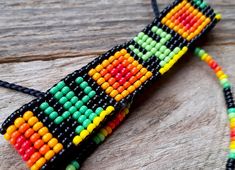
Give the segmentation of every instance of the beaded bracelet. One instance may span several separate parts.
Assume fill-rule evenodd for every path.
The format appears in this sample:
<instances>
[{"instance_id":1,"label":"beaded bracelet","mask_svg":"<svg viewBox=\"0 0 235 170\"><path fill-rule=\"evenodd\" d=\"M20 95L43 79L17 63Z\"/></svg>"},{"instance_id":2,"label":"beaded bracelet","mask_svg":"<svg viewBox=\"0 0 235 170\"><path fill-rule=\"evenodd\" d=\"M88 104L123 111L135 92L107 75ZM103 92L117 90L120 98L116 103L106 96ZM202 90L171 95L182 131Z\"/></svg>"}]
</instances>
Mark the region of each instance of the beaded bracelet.
<instances>
[{"instance_id":1,"label":"beaded bracelet","mask_svg":"<svg viewBox=\"0 0 235 170\"><path fill-rule=\"evenodd\" d=\"M118 45L80 69L70 74L56 84L44 94L36 99L18 109L7 118L2 125L0 131L4 136L16 149L31 170L63 169L67 166L68 169L78 169L80 165L85 159L112 131L124 118L128 112L128 108L134 98L154 81L155 81L171 68L189 49L194 49L193 45L206 33L214 27L221 18L220 14L216 14L208 4L201 0L176 0L162 11L158 17L133 39L126 43Z\"/></svg>"}]
</instances>

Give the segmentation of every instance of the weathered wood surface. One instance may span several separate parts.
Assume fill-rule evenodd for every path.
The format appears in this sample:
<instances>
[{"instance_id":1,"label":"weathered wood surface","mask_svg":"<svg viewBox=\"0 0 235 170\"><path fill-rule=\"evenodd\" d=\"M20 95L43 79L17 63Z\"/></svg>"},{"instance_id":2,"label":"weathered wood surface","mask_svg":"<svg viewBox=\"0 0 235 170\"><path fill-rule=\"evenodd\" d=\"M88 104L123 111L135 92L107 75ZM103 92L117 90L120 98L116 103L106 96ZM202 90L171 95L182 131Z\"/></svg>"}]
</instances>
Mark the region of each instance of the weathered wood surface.
<instances>
[{"instance_id":1,"label":"weathered wood surface","mask_svg":"<svg viewBox=\"0 0 235 170\"><path fill-rule=\"evenodd\" d=\"M223 99L223 95L215 77L209 68L192 55L188 55L183 58L171 71L158 82L145 92L146 98L140 98L134 103L129 117L119 129L87 159L82 169L87 170L95 169L99 170L140 169L153 170L158 169L162 170L169 169L223 169L225 163L229 139L228 123ZM152 20L153 15L150 6L150 1L146 0L93 1L89 0L78 1L74 0L64 1L50 0L46 1L26 0L0 1L0 79L17 83L44 91L66 75L85 64L99 54L107 50L114 45L130 39ZM234 56L235 44L235 1L229 0L209 0L215 9L223 14L223 21L209 34L204 46L219 62L230 76L231 82L235 84L234 68L235 64ZM12 112L23 104L30 101L32 97L17 93L4 89L0 89L0 123ZM0 170L22 170L26 167L10 146L0 136ZM159 3L161 8L170 2L161 0Z\"/></svg>"}]
</instances>

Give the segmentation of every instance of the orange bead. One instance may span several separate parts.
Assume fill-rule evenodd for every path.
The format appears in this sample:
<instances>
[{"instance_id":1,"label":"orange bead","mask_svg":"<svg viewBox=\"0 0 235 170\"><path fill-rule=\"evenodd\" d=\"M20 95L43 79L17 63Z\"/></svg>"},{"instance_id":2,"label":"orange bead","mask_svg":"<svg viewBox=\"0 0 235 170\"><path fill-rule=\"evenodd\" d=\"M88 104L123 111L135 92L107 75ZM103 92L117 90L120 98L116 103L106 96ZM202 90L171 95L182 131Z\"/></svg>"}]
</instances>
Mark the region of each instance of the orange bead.
<instances>
[{"instance_id":1,"label":"orange bead","mask_svg":"<svg viewBox=\"0 0 235 170\"><path fill-rule=\"evenodd\" d=\"M127 60L123 60L122 63L123 66L126 67L130 64Z\"/></svg>"},{"instance_id":2,"label":"orange bead","mask_svg":"<svg viewBox=\"0 0 235 170\"><path fill-rule=\"evenodd\" d=\"M112 63L113 67L115 67L119 64L119 60L114 60Z\"/></svg>"},{"instance_id":3,"label":"orange bead","mask_svg":"<svg viewBox=\"0 0 235 170\"><path fill-rule=\"evenodd\" d=\"M140 71L135 67L131 70L132 75L133 74L134 75ZM143 67L141 70L144 69Z\"/></svg>"},{"instance_id":4,"label":"orange bead","mask_svg":"<svg viewBox=\"0 0 235 170\"><path fill-rule=\"evenodd\" d=\"M131 84L129 82L125 82L123 85L123 86L126 90Z\"/></svg>"},{"instance_id":5,"label":"orange bead","mask_svg":"<svg viewBox=\"0 0 235 170\"><path fill-rule=\"evenodd\" d=\"M135 75L135 76L138 81L143 75L139 72Z\"/></svg>"},{"instance_id":6,"label":"orange bead","mask_svg":"<svg viewBox=\"0 0 235 170\"><path fill-rule=\"evenodd\" d=\"M104 77L105 80L107 81L113 76L109 73L107 73Z\"/></svg>"},{"instance_id":7,"label":"orange bead","mask_svg":"<svg viewBox=\"0 0 235 170\"><path fill-rule=\"evenodd\" d=\"M121 85L117 82L116 82L111 86L115 89L116 89Z\"/></svg>"},{"instance_id":8,"label":"orange bead","mask_svg":"<svg viewBox=\"0 0 235 170\"><path fill-rule=\"evenodd\" d=\"M120 93L121 93L125 90L123 86L119 86L121 87L118 87L117 91Z\"/></svg>"},{"instance_id":9,"label":"orange bead","mask_svg":"<svg viewBox=\"0 0 235 170\"><path fill-rule=\"evenodd\" d=\"M110 134L112 133L112 129L108 126L105 127L105 128L109 135Z\"/></svg>"},{"instance_id":10,"label":"orange bead","mask_svg":"<svg viewBox=\"0 0 235 170\"><path fill-rule=\"evenodd\" d=\"M26 138L30 138L34 133L35 131L31 128L30 128L27 130L26 131L24 134L24 135Z\"/></svg>"},{"instance_id":11,"label":"orange bead","mask_svg":"<svg viewBox=\"0 0 235 170\"><path fill-rule=\"evenodd\" d=\"M108 82L111 86L112 85L116 82L116 79L112 77L108 80Z\"/></svg>"},{"instance_id":12,"label":"orange bead","mask_svg":"<svg viewBox=\"0 0 235 170\"><path fill-rule=\"evenodd\" d=\"M132 76L129 80L130 84L134 84L137 80L135 76Z\"/></svg>"},{"instance_id":13,"label":"orange bead","mask_svg":"<svg viewBox=\"0 0 235 170\"><path fill-rule=\"evenodd\" d=\"M10 138L10 143L13 145L15 145L16 141L16 138Z\"/></svg>"},{"instance_id":14,"label":"orange bead","mask_svg":"<svg viewBox=\"0 0 235 170\"><path fill-rule=\"evenodd\" d=\"M25 123L19 127L19 132L21 133L25 133L30 127L28 123Z\"/></svg>"},{"instance_id":15,"label":"orange bead","mask_svg":"<svg viewBox=\"0 0 235 170\"><path fill-rule=\"evenodd\" d=\"M37 133L35 133L30 137L30 141L33 143L34 143L39 139L42 137Z\"/></svg>"},{"instance_id":16,"label":"orange bead","mask_svg":"<svg viewBox=\"0 0 235 170\"><path fill-rule=\"evenodd\" d=\"M109 64L111 65L108 65L106 68L108 72L109 70L109 72L114 68L113 65Z\"/></svg>"},{"instance_id":17,"label":"orange bead","mask_svg":"<svg viewBox=\"0 0 235 170\"><path fill-rule=\"evenodd\" d=\"M129 64L126 68L130 70L131 71L135 66L131 64Z\"/></svg>"},{"instance_id":18,"label":"orange bead","mask_svg":"<svg viewBox=\"0 0 235 170\"><path fill-rule=\"evenodd\" d=\"M15 139L19 137L21 135L19 131L16 131L11 134L11 138Z\"/></svg>"},{"instance_id":19,"label":"orange bead","mask_svg":"<svg viewBox=\"0 0 235 170\"><path fill-rule=\"evenodd\" d=\"M27 166L30 167L32 167L34 164L33 160L31 159L30 158L27 162Z\"/></svg>"},{"instance_id":20,"label":"orange bead","mask_svg":"<svg viewBox=\"0 0 235 170\"><path fill-rule=\"evenodd\" d=\"M45 155L50 149L50 147L46 144L44 144L39 150L40 154Z\"/></svg>"},{"instance_id":21,"label":"orange bead","mask_svg":"<svg viewBox=\"0 0 235 170\"><path fill-rule=\"evenodd\" d=\"M39 139L34 143L34 148L39 149L40 149L40 146L41 148L44 144L43 140Z\"/></svg>"},{"instance_id":22,"label":"orange bead","mask_svg":"<svg viewBox=\"0 0 235 170\"><path fill-rule=\"evenodd\" d=\"M106 69L102 69L100 72L101 76L104 77L108 72Z\"/></svg>"},{"instance_id":23,"label":"orange bead","mask_svg":"<svg viewBox=\"0 0 235 170\"><path fill-rule=\"evenodd\" d=\"M35 163L41 156L42 155L38 152L35 152L30 158L30 163Z\"/></svg>"}]
</instances>

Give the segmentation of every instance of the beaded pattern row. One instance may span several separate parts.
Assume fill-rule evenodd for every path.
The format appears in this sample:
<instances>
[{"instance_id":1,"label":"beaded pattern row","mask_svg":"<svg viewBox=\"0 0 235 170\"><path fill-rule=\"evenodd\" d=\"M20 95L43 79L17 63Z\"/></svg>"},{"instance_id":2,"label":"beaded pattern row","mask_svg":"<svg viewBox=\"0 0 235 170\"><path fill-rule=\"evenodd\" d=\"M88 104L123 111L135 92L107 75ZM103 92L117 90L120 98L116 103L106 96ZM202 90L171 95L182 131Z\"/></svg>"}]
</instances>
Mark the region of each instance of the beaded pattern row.
<instances>
[{"instance_id":1,"label":"beaded pattern row","mask_svg":"<svg viewBox=\"0 0 235 170\"><path fill-rule=\"evenodd\" d=\"M42 135L41 143L36 144L36 148L35 152L40 153L32 158L34 161L30 161L32 156L21 154L28 163L32 170L38 170L57 169L69 163L68 167L77 169L87 156L91 152L102 142L123 119L127 112L122 110L128 106L136 95L171 68L203 34L212 29L220 18L220 15L216 15L211 7L201 0L177 0L164 9L158 18L157 18L129 42L115 47L91 62L89 64L67 76L46 92L44 96L38 98L22 107L9 116L3 124L0 132L14 145L15 136L8 128L16 126L14 121L24 120L24 114L29 113L33 113L33 121L37 120L36 124L43 125L51 135L48 135L57 141L60 147L55 149L45 142ZM25 134L33 133L34 128L30 126L30 130ZM22 124L18 128L20 129L27 125ZM26 146L34 146L33 142ZM46 151L51 151L47 156ZM24 137L25 141L28 138Z\"/></svg>"}]
</instances>

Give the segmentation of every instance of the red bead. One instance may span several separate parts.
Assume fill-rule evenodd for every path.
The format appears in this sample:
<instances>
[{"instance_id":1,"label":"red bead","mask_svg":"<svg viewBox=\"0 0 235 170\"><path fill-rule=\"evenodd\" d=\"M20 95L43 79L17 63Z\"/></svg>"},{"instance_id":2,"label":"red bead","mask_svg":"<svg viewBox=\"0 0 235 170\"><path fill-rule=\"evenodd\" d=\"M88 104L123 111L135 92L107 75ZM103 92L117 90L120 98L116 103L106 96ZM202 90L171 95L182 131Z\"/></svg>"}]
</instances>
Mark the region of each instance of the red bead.
<instances>
[{"instance_id":1,"label":"red bead","mask_svg":"<svg viewBox=\"0 0 235 170\"><path fill-rule=\"evenodd\" d=\"M121 64L117 64L119 65L116 67L118 70L119 72L125 67Z\"/></svg>"},{"instance_id":2,"label":"red bead","mask_svg":"<svg viewBox=\"0 0 235 170\"><path fill-rule=\"evenodd\" d=\"M118 82L122 77L121 73L117 73L115 77L115 78Z\"/></svg>"},{"instance_id":3,"label":"red bead","mask_svg":"<svg viewBox=\"0 0 235 170\"><path fill-rule=\"evenodd\" d=\"M230 135L231 137L235 137L235 131L233 130L231 130Z\"/></svg>"},{"instance_id":4,"label":"red bead","mask_svg":"<svg viewBox=\"0 0 235 170\"><path fill-rule=\"evenodd\" d=\"M14 143L16 144L14 146L16 150L19 150L21 147L22 146L18 143Z\"/></svg>"},{"instance_id":5,"label":"red bead","mask_svg":"<svg viewBox=\"0 0 235 170\"><path fill-rule=\"evenodd\" d=\"M26 138L21 135L22 136L20 136L17 138L16 143L17 143L21 146L26 140Z\"/></svg>"},{"instance_id":6,"label":"red bead","mask_svg":"<svg viewBox=\"0 0 235 170\"><path fill-rule=\"evenodd\" d=\"M121 76L125 76L129 71L128 69L123 67L123 69L119 72L123 75Z\"/></svg>"},{"instance_id":7,"label":"red bead","mask_svg":"<svg viewBox=\"0 0 235 170\"><path fill-rule=\"evenodd\" d=\"M24 149L20 148L18 151L18 152L22 157L24 155L25 151Z\"/></svg>"},{"instance_id":8,"label":"red bead","mask_svg":"<svg viewBox=\"0 0 235 170\"><path fill-rule=\"evenodd\" d=\"M122 77L119 81L119 84L122 85L126 82L126 79Z\"/></svg>"},{"instance_id":9,"label":"red bead","mask_svg":"<svg viewBox=\"0 0 235 170\"><path fill-rule=\"evenodd\" d=\"M211 63L209 63L211 68L214 69L219 65L217 64L213 59Z\"/></svg>"},{"instance_id":10,"label":"red bead","mask_svg":"<svg viewBox=\"0 0 235 170\"><path fill-rule=\"evenodd\" d=\"M33 148L35 147L31 147L29 148L25 151L25 155L26 154L30 156L37 151Z\"/></svg>"},{"instance_id":11,"label":"red bead","mask_svg":"<svg viewBox=\"0 0 235 170\"><path fill-rule=\"evenodd\" d=\"M126 80L128 80L134 75L130 72L128 72L125 77Z\"/></svg>"},{"instance_id":12,"label":"red bead","mask_svg":"<svg viewBox=\"0 0 235 170\"><path fill-rule=\"evenodd\" d=\"M115 128L115 124L113 122L109 122L108 125L111 129L114 129Z\"/></svg>"},{"instance_id":13,"label":"red bead","mask_svg":"<svg viewBox=\"0 0 235 170\"><path fill-rule=\"evenodd\" d=\"M27 140L28 141L26 141L22 144L21 149L23 149L25 151L31 147L31 142Z\"/></svg>"},{"instance_id":14,"label":"red bead","mask_svg":"<svg viewBox=\"0 0 235 170\"><path fill-rule=\"evenodd\" d=\"M118 73L118 69L115 68L110 71L110 72L113 77Z\"/></svg>"},{"instance_id":15,"label":"red bead","mask_svg":"<svg viewBox=\"0 0 235 170\"><path fill-rule=\"evenodd\" d=\"M27 154L24 154L22 158L23 158L24 161L28 161L30 158L31 157Z\"/></svg>"}]
</instances>

